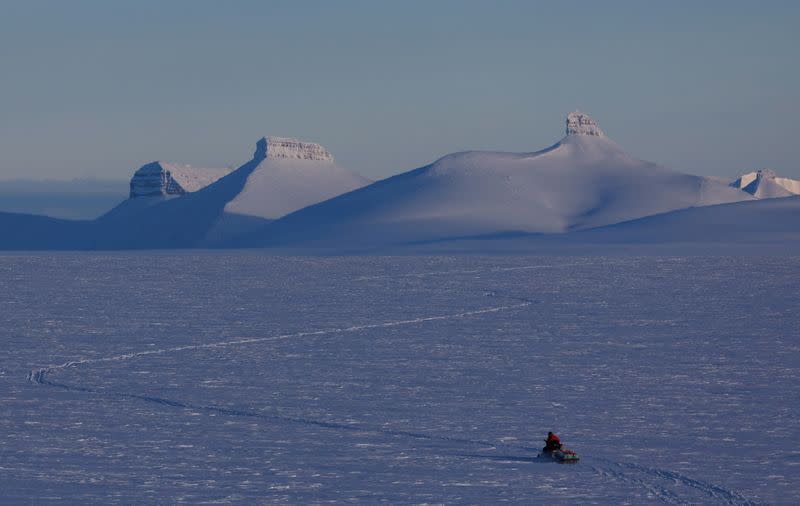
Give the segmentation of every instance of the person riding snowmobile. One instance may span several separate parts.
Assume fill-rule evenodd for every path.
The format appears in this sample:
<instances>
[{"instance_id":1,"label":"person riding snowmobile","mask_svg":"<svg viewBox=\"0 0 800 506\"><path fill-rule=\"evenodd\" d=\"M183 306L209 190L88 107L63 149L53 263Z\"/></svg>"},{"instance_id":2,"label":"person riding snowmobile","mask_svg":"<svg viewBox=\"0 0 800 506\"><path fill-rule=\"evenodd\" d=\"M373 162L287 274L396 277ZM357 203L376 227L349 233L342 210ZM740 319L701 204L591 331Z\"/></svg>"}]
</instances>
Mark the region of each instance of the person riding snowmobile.
<instances>
[{"instance_id":1,"label":"person riding snowmobile","mask_svg":"<svg viewBox=\"0 0 800 506\"><path fill-rule=\"evenodd\" d=\"M541 452L546 453L550 453L556 450L562 449L562 445L558 436L552 432L548 432L547 438L545 440L546 445Z\"/></svg>"}]
</instances>

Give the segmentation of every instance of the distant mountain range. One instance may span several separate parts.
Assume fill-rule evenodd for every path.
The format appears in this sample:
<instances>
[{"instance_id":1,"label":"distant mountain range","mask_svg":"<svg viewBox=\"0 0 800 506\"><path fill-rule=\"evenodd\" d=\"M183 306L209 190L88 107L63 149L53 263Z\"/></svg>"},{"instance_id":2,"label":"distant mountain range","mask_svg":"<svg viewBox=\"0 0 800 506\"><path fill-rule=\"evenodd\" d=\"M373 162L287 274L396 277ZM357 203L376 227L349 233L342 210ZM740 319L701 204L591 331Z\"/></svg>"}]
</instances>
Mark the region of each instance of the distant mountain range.
<instances>
[{"instance_id":1,"label":"distant mountain range","mask_svg":"<svg viewBox=\"0 0 800 506\"><path fill-rule=\"evenodd\" d=\"M619 237L632 243L654 243L652 233L665 240L747 242L767 240L765 235L793 243L799 235L797 198L778 204L760 204L757 199L788 196L800 191L800 182L777 177L770 170L744 175L729 185L716 178L689 175L634 158L617 145L585 114L577 112L567 115L565 136L549 148L529 153L471 151L447 155L431 164L374 183L336 164L331 154L318 144L280 137L261 138L252 159L237 169L202 169L155 161L140 168L131 179L129 198L96 220L75 221L0 212L0 249L144 249L214 247L260 247L284 251L353 252L436 249L445 244L469 245L477 251L494 251L499 244L514 243L514 248L539 248L544 244L619 243ZM755 231L759 218L769 215L774 222ZM735 215L739 228L727 222Z\"/></svg>"}]
</instances>

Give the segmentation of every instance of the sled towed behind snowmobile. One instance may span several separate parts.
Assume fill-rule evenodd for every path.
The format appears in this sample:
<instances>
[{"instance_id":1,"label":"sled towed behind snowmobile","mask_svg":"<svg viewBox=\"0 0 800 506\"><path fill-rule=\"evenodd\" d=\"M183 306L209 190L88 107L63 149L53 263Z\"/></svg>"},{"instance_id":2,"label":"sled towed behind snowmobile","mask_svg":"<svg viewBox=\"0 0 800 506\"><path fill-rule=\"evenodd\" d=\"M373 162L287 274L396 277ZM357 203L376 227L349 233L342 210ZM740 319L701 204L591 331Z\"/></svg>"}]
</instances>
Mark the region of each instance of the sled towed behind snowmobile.
<instances>
[{"instance_id":1,"label":"sled towed behind snowmobile","mask_svg":"<svg viewBox=\"0 0 800 506\"><path fill-rule=\"evenodd\" d=\"M561 463L576 463L579 461L579 457L574 451L567 449L562 448L551 451L542 451L539 455L540 458L548 458L556 462Z\"/></svg>"}]
</instances>

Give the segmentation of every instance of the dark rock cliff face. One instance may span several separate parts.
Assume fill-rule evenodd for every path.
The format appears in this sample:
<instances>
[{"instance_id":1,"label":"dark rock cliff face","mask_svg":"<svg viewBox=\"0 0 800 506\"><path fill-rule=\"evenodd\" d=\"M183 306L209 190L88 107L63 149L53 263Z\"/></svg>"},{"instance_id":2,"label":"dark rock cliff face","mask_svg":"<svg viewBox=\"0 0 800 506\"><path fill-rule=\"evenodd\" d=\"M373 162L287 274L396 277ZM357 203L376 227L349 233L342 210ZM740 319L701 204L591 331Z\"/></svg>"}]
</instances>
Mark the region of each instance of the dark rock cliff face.
<instances>
[{"instance_id":1,"label":"dark rock cliff face","mask_svg":"<svg viewBox=\"0 0 800 506\"><path fill-rule=\"evenodd\" d=\"M311 142L302 141L291 138L270 136L263 138L257 142L257 148L255 156L262 156L266 158L281 159L315 160L322 161L333 162L333 156L323 147L319 144Z\"/></svg>"}]
</instances>

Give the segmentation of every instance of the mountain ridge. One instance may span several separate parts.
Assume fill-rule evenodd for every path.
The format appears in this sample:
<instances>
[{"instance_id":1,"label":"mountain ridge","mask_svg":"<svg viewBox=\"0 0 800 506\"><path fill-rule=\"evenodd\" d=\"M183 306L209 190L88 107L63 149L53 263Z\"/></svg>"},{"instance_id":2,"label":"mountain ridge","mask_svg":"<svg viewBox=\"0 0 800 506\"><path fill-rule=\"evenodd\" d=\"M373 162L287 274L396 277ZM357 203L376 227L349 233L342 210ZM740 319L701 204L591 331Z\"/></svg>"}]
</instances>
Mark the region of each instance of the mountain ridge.
<instances>
[{"instance_id":1,"label":"mountain ridge","mask_svg":"<svg viewBox=\"0 0 800 506\"><path fill-rule=\"evenodd\" d=\"M477 239L540 236L567 243L594 230L627 229L627 222L671 227L673 237L702 238L690 221L703 219L706 227L713 227L716 219L730 231L730 215L716 210L688 212L720 204L741 203L733 212L742 222L742 240L760 233L757 221L746 219L748 213L763 217L778 216L789 240L797 235L785 216L797 210L795 205L772 207L747 204L758 198L719 179L685 174L629 155L587 115L576 111L566 116L564 137L546 148L531 152L465 151L448 154L424 166L374 182L336 165L333 156L319 144L282 137L261 137L250 160L207 185L189 191L163 192L164 165L155 166L159 190L156 195L132 197L94 221L51 220L40 216L0 213L0 249L140 249L256 247L308 252L399 251L411 246ZM747 180L747 185L775 177L765 172ZM681 224L672 219L653 217L670 215L690 220ZM682 226L689 235L674 232ZM649 237L638 229L639 237Z\"/></svg>"},{"instance_id":2,"label":"mountain ridge","mask_svg":"<svg viewBox=\"0 0 800 506\"><path fill-rule=\"evenodd\" d=\"M402 173L287 215L257 231L258 237L240 237L231 244L254 246L336 243L397 244L462 236L515 232L530 233L560 233L595 227L688 207L746 200L751 196L708 178L680 173L651 162L641 161L625 152L585 114L575 112L566 117L566 136L546 149L525 153L511 153L492 151L465 151L446 155L428 165Z\"/></svg>"}]
</instances>

